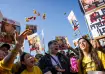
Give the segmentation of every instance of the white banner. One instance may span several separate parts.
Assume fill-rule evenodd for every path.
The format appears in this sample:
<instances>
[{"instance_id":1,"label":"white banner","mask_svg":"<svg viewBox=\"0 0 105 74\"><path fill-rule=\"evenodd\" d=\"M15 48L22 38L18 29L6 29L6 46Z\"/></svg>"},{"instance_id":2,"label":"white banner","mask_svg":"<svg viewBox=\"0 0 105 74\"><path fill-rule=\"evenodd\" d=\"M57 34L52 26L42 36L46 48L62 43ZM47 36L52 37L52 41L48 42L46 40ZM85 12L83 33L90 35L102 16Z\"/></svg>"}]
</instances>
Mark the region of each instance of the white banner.
<instances>
[{"instance_id":1,"label":"white banner","mask_svg":"<svg viewBox=\"0 0 105 74\"><path fill-rule=\"evenodd\" d=\"M73 28L74 32L76 30L78 30L79 25L78 21L75 16L73 11L72 10L68 16L68 19L70 23Z\"/></svg>"},{"instance_id":2,"label":"white banner","mask_svg":"<svg viewBox=\"0 0 105 74\"><path fill-rule=\"evenodd\" d=\"M27 36L28 41L30 46L32 46L31 48L31 52L33 50L42 50L41 46L40 39L37 33Z\"/></svg>"},{"instance_id":3,"label":"white banner","mask_svg":"<svg viewBox=\"0 0 105 74\"><path fill-rule=\"evenodd\" d=\"M97 37L103 35L105 35L105 7L100 9L99 9L94 12L92 12L88 14L85 15L89 28L92 33L94 39L94 37Z\"/></svg>"}]
</instances>

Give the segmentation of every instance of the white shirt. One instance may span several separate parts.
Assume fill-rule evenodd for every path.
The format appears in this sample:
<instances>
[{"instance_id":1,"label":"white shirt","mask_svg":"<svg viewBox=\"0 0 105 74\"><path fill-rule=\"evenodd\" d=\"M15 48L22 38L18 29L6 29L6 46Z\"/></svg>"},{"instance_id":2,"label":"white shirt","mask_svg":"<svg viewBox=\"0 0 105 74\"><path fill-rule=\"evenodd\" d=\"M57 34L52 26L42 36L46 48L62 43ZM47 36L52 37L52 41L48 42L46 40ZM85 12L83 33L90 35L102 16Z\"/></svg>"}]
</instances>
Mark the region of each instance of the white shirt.
<instances>
[{"instance_id":1,"label":"white shirt","mask_svg":"<svg viewBox=\"0 0 105 74\"><path fill-rule=\"evenodd\" d=\"M51 55L53 58L51 58L52 64L53 66L57 66L59 64L61 68L62 68L61 64L60 63L59 59L58 59L58 56L55 55ZM54 60L54 59L56 59ZM57 60L55 61L55 60ZM54 59L53 59L54 58ZM57 61L57 62L56 62Z\"/></svg>"},{"instance_id":2,"label":"white shirt","mask_svg":"<svg viewBox=\"0 0 105 74\"><path fill-rule=\"evenodd\" d=\"M59 61L58 56L55 55L51 55L53 58L51 58L52 64L53 66L57 66L58 63L60 65L61 68L63 67L61 65ZM61 72L57 72L57 74L62 74ZM54 60L54 59L56 59ZM55 60L57 60L55 61ZM56 61L58 61L56 62ZM53 58L54 58L54 59Z\"/></svg>"}]
</instances>

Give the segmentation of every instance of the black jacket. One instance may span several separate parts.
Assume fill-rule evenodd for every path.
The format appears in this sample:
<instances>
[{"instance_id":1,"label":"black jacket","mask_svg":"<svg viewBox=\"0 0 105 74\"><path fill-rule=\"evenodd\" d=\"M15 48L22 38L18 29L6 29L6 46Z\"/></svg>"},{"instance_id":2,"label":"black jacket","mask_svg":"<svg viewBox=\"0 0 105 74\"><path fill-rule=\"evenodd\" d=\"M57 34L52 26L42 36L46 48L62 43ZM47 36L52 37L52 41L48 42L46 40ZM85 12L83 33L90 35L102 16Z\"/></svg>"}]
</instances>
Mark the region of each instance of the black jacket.
<instances>
[{"instance_id":1,"label":"black jacket","mask_svg":"<svg viewBox=\"0 0 105 74\"><path fill-rule=\"evenodd\" d=\"M47 73L45 72L50 71L53 73L51 74L57 74L57 70L55 68L52 64L51 59L51 55L49 54L47 54L41 58L39 62L39 66L43 73ZM70 70L69 59L68 61L67 57L60 53L57 54L57 55L60 63L63 69L65 69L65 72L61 73L64 74L70 74Z\"/></svg>"}]
</instances>

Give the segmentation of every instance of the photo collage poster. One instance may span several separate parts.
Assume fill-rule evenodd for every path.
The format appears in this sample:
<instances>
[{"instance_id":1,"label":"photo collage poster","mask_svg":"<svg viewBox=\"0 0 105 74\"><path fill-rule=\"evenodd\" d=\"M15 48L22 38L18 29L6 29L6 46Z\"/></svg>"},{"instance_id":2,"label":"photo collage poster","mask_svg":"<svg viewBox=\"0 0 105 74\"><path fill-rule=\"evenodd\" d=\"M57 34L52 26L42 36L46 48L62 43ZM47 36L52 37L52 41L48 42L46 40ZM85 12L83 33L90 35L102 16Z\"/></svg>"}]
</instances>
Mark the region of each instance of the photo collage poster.
<instances>
[{"instance_id":1,"label":"photo collage poster","mask_svg":"<svg viewBox=\"0 0 105 74\"><path fill-rule=\"evenodd\" d=\"M41 47L40 38L37 33L33 33L35 34L29 35L28 34L27 38L30 48L31 46L30 51L37 50L41 50Z\"/></svg>"},{"instance_id":2,"label":"photo collage poster","mask_svg":"<svg viewBox=\"0 0 105 74\"><path fill-rule=\"evenodd\" d=\"M68 49L69 42L67 37L65 36L57 36L56 35L55 40L57 40L58 43L61 51L62 50Z\"/></svg>"},{"instance_id":3,"label":"photo collage poster","mask_svg":"<svg viewBox=\"0 0 105 74\"><path fill-rule=\"evenodd\" d=\"M31 35L37 32L37 25L27 24L26 25L26 29L29 29L33 31L28 35Z\"/></svg>"}]
</instances>

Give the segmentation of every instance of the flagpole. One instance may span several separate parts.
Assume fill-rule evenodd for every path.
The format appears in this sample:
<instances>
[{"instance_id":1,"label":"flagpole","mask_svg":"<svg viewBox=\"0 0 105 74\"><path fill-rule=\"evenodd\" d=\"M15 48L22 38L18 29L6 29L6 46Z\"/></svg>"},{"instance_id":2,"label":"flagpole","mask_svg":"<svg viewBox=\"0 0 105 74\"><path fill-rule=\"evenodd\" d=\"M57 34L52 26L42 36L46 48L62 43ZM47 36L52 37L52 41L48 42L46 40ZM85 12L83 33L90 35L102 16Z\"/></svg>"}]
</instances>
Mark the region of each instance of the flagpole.
<instances>
[{"instance_id":1,"label":"flagpole","mask_svg":"<svg viewBox=\"0 0 105 74\"><path fill-rule=\"evenodd\" d=\"M44 47L44 53L46 53L45 50L45 42L43 37Z\"/></svg>"},{"instance_id":2,"label":"flagpole","mask_svg":"<svg viewBox=\"0 0 105 74\"><path fill-rule=\"evenodd\" d=\"M44 53L46 53L45 50L45 44L44 35L43 37L43 41Z\"/></svg>"},{"instance_id":3,"label":"flagpole","mask_svg":"<svg viewBox=\"0 0 105 74\"><path fill-rule=\"evenodd\" d=\"M42 36L42 42L44 50L44 53L46 53L45 50L45 42L44 37L43 28L42 30L42 34L41 32Z\"/></svg>"}]
</instances>

